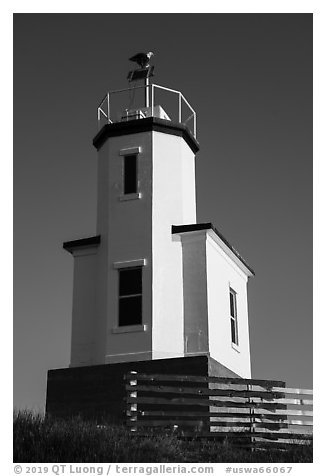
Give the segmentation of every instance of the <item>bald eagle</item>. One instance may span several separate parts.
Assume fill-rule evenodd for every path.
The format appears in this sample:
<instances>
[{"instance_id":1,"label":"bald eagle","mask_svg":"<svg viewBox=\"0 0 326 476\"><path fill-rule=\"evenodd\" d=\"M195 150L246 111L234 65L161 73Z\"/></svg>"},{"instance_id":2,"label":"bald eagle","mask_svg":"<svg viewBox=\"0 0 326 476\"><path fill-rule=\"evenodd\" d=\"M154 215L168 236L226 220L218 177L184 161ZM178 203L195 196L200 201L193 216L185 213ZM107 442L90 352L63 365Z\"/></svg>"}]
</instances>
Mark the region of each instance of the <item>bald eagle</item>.
<instances>
[{"instance_id":1,"label":"bald eagle","mask_svg":"<svg viewBox=\"0 0 326 476\"><path fill-rule=\"evenodd\" d=\"M147 53L139 53L129 58L129 60L137 63L142 69L150 67L149 66L149 62L151 57L155 55L154 54L153 52L149 52Z\"/></svg>"}]
</instances>

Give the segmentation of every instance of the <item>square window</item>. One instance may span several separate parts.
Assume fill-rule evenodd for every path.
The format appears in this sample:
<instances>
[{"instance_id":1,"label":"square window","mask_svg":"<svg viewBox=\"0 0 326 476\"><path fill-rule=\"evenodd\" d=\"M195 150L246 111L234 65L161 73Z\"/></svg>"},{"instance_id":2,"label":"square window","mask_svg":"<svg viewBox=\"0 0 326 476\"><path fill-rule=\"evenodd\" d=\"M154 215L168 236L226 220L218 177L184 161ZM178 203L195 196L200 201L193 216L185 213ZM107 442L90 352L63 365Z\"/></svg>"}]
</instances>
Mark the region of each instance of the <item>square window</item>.
<instances>
[{"instance_id":1,"label":"square window","mask_svg":"<svg viewBox=\"0 0 326 476\"><path fill-rule=\"evenodd\" d=\"M136 268L127 268L119 270L119 326L125 326L138 325L142 324L142 270L141 266Z\"/></svg>"}]
</instances>

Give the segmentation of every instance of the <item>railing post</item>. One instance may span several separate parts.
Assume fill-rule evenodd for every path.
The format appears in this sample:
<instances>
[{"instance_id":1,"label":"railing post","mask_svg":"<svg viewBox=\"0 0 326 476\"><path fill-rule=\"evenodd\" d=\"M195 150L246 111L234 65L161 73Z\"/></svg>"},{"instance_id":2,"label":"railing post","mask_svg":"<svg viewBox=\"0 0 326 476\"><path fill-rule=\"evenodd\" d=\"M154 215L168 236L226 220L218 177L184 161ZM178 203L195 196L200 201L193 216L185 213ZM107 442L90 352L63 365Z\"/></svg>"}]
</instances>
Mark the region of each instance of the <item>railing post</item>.
<instances>
[{"instance_id":1,"label":"railing post","mask_svg":"<svg viewBox=\"0 0 326 476\"><path fill-rule=\"evenodd\" d=\"M109 91L107 94L107 119L108 125L110 122L110 104L109 100L110 102Z\"/></svg>"},{"instance_id":2,"label":"railing post","mask_svg":"<svg viewBox=\"0 0 326 476\"><path fill-rule=\"evenodd\" d=\"M132 371L128 373L127 382L127 386L130 387L136 387L135 390L128 388L127 393L128 402L127 405L127 416L129 416L130 427L130 431L132 432L136 432L137 430L137 425L133 425L134 422L137 422L137 402L133 403L132 401L129 401L129 399L137 399L137 373L136 371Z\"/></svg>"},{"instance_id":3,"label":"railing post","mask_svg":"<svg viewBox=\"0 0 326 476\"><path fill-rule=\"evenodd\" d=\"M249 404L249 408L250 420L249 418L250 424L250 428L249 432L253 434L251 438L251 451L254 451L255 447L254 446L255 441L256 441L254 437L255 429L255 421L254 410ZM248 393L252 390L252 385L248 384L247 385L247 389ZM251 399L249 395L248 396L248 403L250 404L252 400Z\"/></svg>"},{"instance_id":4,"label":"railing post","mask_svg":"<svg viewBox=\"0 0 326 476\"><path fill-rule=\"evenodd\" d=\"M151 114L153 118L154 115L154 86L152 83L152 91L151 106Z\"/></svg>"},{"instance_id":5,"label":"railing post","mask_svg":"<svg viewBox=\"0 0 326 476\"><path fill-rule=\"evenodd\" d=\"M181 94L179 91L179 123L183 122L182 121L182 105Z\"/></svg>"},{"instance_id":6,"label":"railing post","mask_svg":"<svg viewBox=\"0 0 326 476\"><path fill-rule=\"evenodd\" d=\"M145 78L145 107L148 108L150 107L150 85L149 78Z\"/></svg>"}]
</instances>

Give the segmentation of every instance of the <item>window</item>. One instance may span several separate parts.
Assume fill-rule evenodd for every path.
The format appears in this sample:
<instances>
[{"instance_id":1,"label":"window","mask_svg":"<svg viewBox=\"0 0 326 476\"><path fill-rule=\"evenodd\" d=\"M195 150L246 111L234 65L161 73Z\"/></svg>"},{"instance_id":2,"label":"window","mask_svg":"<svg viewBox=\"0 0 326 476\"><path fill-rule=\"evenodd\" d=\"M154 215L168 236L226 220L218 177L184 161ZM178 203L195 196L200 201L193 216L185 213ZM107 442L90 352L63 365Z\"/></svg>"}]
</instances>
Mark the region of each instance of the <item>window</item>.
<instances>
[{"instance_id":1,"label":"window","mask_svg":"<svg viewBox=\"0 0 326 476\"><path fill-rule=\"evenodd\" d=\"M119 156L122 157L122 162L121 166L122 170L122 174L121 193L118 200L125 201L138 199L142 198L142 195L139 191L139 156L142 152L142 148L139 146L135 146L133 147L124 148L119 151Z\"/></svg>"},{"instance_id":2,"label":"window","mask_svg":"<svg viewBox=\"0 0 326 476\"><path fill-rule=\"evenodd\" d=\"M137 176L137 154L131 155L125 155L124 158L124 194L132 194L137 193L138 186L137 181L138 183Z\"/></svg>"},{"instance_id":3,"label":"window","mask_svg":"<svg viewBox=\"0 0 326 476\"><path fill-rule=\"evenodd\" d=\"M119 269L119 326L125 326L140 325L142 322L142 267L136 267L132 268Z\"/></svg>"},{"instance_id":4,"label":"window","mask_svg":"<svg viewBox=\"0 0 326 476\"><path fill-rule=\"evenodd\" d=\"M232 289L230 288L229 294L230 300L230 314L231 334L231 339L233 344L238 345L239 341L238 340L238 330L237 313L237 309L236 292Z\"/></svg>"}]
</instances>

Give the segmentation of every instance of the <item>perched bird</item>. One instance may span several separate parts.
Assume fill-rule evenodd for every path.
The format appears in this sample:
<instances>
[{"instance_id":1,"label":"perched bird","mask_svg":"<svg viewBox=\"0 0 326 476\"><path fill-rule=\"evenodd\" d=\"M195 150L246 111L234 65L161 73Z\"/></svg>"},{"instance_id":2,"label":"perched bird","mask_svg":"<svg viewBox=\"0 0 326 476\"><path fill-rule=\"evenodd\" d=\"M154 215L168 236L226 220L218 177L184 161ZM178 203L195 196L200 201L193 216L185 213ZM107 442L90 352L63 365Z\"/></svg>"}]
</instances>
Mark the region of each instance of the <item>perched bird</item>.
<instances>
[{"instance_id":1,"label":"perched bird","mask_svg":"<svg viewBox=\"0 0 326 476\"><path fill-rule=\"evenodd\" d=\"M146 53L139 53L129 58L129 60L137 63L142 69L144 68L148 68L151 57L155 55L154 54L153 52L150 52Z\"/></svg>"}]
</instances>

